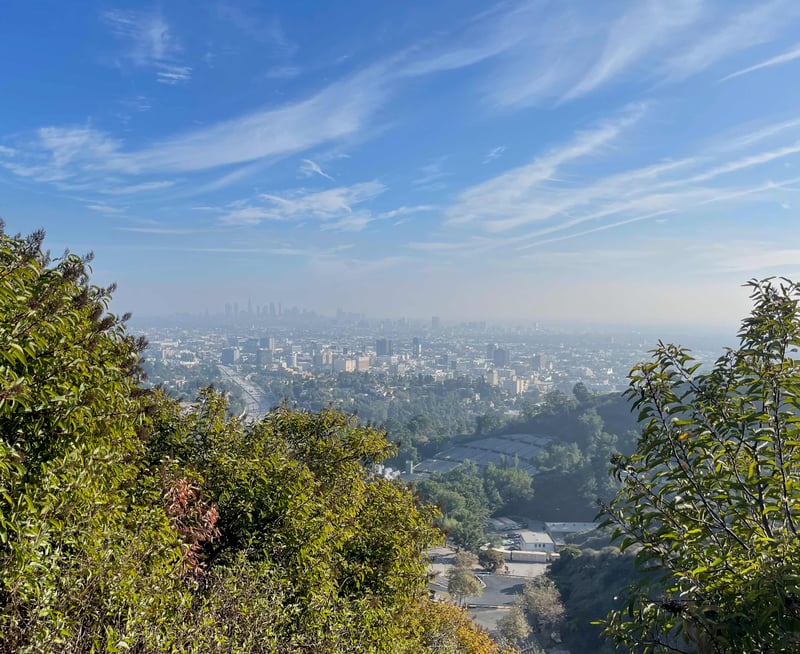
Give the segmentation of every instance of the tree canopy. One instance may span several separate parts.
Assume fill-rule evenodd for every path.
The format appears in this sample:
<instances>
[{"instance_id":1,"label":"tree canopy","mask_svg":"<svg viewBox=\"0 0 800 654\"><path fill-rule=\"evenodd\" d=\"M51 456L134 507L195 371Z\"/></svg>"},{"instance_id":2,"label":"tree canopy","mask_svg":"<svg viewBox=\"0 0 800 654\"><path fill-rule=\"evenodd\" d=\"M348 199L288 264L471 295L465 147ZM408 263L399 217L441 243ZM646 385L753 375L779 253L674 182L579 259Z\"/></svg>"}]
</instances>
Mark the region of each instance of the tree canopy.
<instances>
[{"instance_id":1,"label":"tree canopy","mask_svg":"<svg viewBox=\"0 0 800 654\"><path fill-rule=\"evenodd\" d=\"M614 473L623 485L616 499L604 509L625 547L636 549L638 562L650 574L628 594L624 608L610 613L604 630L620 645L646 652L780 652L800 649L800 540L798 534L800 516L800 370L796 352L800 342L800 285L783 278L749 282L754 305L751 315L742 322L738 347L726 351L710 369L703 369L684 348L659 343L650 360L633 368L629 393L644 430L634 455L615 459Z\"/></svg>"},{"instance_id":2,"label":"tree canopy","mask_svg":"<svg viewBox=\"0 0 800 654\"><path fill-rule=\"evenodd\" d=\"M407 487L372 475L373 466L394 452L383 432L357 424L355 418L333 410L302 412L280 406L256 423L229 417L225 398L209 388L201 392L194 406L186 411L161 392L141 388L140 354L145 342L127 335L124 318L108 313L112 289L91 285L89 259L68 254L53 260L42 250L42 233L23 238L0 232L0 652L335 652L494 652L497 648L462 612L428 601L426 548L440 540L433 508L418 504Z\"/></svg>"}]
</instances>

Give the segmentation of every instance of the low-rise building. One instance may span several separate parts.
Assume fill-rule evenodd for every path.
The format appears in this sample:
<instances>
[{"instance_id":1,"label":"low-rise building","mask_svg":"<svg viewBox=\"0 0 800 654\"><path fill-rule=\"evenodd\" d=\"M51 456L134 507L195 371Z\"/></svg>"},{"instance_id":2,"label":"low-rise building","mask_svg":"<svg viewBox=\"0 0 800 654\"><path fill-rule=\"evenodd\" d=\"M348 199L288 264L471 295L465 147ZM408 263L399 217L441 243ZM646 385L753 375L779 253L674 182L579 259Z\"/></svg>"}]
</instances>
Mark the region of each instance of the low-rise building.
<instances>
[{"instance_id":1,"label":"low-rise building","mask_svg":"<svg viewBox=\"0 0 800 654\"><path fill-rule=\"evenodd\" d=\"M520 539L520 548L524 551L532 551L555 552L555 544L552 538L547 532L541 531L534 531L527 529L518 531Z\"/></svg>"}]
</instances>

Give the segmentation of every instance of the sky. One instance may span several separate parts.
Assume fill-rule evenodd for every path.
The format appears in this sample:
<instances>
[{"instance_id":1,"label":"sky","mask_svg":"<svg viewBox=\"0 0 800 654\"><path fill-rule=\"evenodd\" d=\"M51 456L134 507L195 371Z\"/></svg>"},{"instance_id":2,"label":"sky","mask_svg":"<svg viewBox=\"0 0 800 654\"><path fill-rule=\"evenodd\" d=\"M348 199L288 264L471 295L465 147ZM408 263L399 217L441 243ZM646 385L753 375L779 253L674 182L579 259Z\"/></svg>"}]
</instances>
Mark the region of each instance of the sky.
<instances>
[{"instance_id":1,"label":"sky","mask_svg":"<svg viewBox=\"0 0 800 654\"><path fill-rule=\"evenodd\" d=\"M140 3L5 0L0 8L0 213L10 234L44 228L51 251L95 252L94 281L118 284L113 308L143 316L224 311L225 302L296 305L327 313L340 309L384 317L587 321L619 324L737 326L750 307L745 281L775 275L800 278L800 4L795 0L484 1L464 0L381 2L298 0L287 2L176 0Z\"/></svg>"}]
</instances>

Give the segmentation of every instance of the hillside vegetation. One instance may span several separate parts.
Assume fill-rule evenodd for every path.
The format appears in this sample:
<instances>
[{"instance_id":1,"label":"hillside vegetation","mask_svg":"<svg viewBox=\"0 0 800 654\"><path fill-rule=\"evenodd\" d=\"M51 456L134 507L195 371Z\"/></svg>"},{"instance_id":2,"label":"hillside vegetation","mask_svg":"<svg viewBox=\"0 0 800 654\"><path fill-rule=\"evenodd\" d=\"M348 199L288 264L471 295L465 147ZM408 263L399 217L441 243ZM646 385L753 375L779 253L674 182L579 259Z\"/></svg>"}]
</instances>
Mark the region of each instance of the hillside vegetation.
<instances>
[{"instance_id":1,"label":"hillside vegetation","mask_svg":"<svg viewBox=\"0 0 800 654\"><path fill-rule=\"evenodd\" d=\"M88 259L69 254L52 260L42 249L42 233L25 238L0 234L0 652L495 652L496 646L460 610L428 601L425 549L439 540L434 510L417 504L405 486L370 476L370 467L393 454L384 434L331 409L309 414L280 407L255 424L228 417L224 398L208 388L188 413L157 390L143 390L139 356L146 343L127 334L124 319L108 313L112 289L92 286Z\"/></svg>"}]
</instances>

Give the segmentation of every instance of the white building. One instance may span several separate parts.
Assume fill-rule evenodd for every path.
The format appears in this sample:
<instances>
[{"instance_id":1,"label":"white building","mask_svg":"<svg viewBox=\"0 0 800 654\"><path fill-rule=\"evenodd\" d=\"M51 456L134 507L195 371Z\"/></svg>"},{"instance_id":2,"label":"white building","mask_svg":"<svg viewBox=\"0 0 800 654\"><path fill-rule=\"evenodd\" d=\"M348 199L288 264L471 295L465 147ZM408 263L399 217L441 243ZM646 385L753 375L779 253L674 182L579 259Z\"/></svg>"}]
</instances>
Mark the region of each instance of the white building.
<instances>
[{"instance_id":1,"label":"white building","mask_svg":"<svg viewBox=\"0 0 800 654\"><path fill-rule=\"evenodd\" d=\"M535 531L525 529L518 532L520 536L520 548L524 551L530 551L555 552L555 543L549 534L545 532Z\"/></svg>"}]
</instances>

